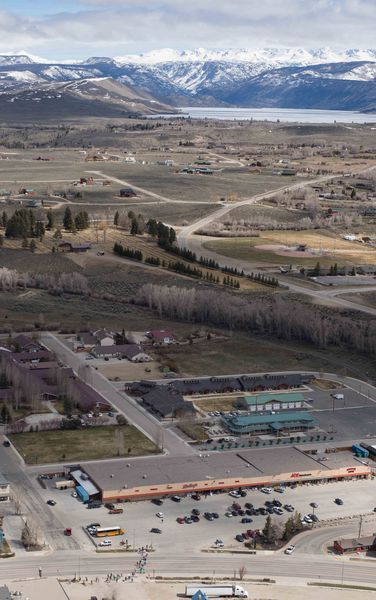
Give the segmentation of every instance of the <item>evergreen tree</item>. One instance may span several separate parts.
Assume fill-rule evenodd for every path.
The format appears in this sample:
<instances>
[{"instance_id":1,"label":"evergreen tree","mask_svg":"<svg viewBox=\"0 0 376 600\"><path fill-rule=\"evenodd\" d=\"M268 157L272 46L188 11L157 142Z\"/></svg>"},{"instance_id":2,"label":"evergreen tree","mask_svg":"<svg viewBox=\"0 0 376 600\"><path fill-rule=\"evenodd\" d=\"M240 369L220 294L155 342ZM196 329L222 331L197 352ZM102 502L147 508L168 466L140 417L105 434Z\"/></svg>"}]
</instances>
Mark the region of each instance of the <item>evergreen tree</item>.
<instances>
[{"instance_id":1,"label":"evergreen tree","mask_svg":"<svg viewBox=\"0 0 376 600\"><path fill-rule=\"evenodd\" d=\"M119 211L116 211L114 217L114 226L118 226L119 222Z\"/></svg>"},{"instance_id":2,"label":"evergreen tree","mask_svg":"<svg viewBox=\"0 0 376 600\"><path fill-rule=\"evenodd\" d=\"M130 233L132 234L130 235L137 235L138 233L138 222L136 218L133 218L132 220Z\"/></svg>"},{"instance_id":3,"label":"evergreen tree","mask_svg":"<svg viewBox=\"0 0 376 600\"><path fill-rule=\"evenodd\" d=\"M1 223L2 227L6 228L8 220L8 216L6 212L7 211L3 211L1 219Z\"/></svg>"},{"instance_id":4,"label":"evergreen tree","mask_svg":"<svg viewBox=\"0 0 376 600\"><path fill-rule=\"evenodd\" d=\"M49 230L53 229L54 225L54 216L52 210L50 209L47 213L47 229Z\"/></svg>"},{"instance_id":5,"label":"evergreen tree","mask_svg":"<svg viewBox=\"0 0 376 600\"><path fill-rule=\"evenodd\" d=\"M69 231L72 231L74 228L74 222L72 214L70 207L66 207L64 214L63 221L64 228Z\"/></svg>"}]
</instances>

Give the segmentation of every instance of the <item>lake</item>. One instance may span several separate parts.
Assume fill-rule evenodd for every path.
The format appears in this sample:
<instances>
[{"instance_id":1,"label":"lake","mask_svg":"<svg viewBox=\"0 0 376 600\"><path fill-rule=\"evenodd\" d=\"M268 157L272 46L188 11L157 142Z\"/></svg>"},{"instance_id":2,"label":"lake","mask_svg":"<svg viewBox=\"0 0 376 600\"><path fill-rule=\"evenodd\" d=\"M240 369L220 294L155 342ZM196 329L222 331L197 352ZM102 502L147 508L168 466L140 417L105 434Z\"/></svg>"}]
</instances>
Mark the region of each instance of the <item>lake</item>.
<instances>
[{"instance_id":1,"label":"lake","mask_svg":"<svg viewBox=\"0 0 376 600\"><path fill-rule=\"evenodd\" d=\"M319 123L352 123L356 124L371 123L376 123L376 114L368 114L351 111L304 109L262 108L212 108L190 107L179 108L183 113L179 115L159 115L157 116L167 118L188 117L202 119L235 120L252 120L278 122ZM155 114L152 118L156 118Z\"/></svg>"}]
</instances>

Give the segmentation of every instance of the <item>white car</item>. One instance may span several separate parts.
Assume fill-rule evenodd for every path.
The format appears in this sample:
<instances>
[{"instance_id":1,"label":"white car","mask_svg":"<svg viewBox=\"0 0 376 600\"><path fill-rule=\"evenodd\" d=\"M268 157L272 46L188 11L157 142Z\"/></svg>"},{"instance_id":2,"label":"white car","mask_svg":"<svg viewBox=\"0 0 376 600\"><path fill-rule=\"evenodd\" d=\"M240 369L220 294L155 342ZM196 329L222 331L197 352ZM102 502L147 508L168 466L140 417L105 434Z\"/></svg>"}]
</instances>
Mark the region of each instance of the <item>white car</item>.
<instances>
[{"instance_id":1,"label":"white car","mask_svg":"<svg viewBox=\"0 0 376 600\"><path fill-rule=\"evenodd\" d=\"M234 490L232 491L230 491L229 494L231 497L237 498L240 498L241 496L241 495L238 491Z\"/></svg>"},{"instance_id":2,"label":"white car","mask_svg":"<svg viewBox=\"0 0 376 600\"><path fill-rule=\"evenodd\" d=\"M264 487L259 490L263 493L267 494L271 494L273 490L271 489L273 488L268 487Z\"/></svg>"},{"instance_id":3,"label":"white car","mask_svg":"<svg viewBox=\"0 0 376 600\"><path fill-rule=\"evenodd\" d=\"M73 491L71 494L72 497L77 498L78 495L76 491Z\"/></svg>"},{"instance_id":4,"label":"white car","mask_svg":"<svg viewBox=\"0 0 376 600\"><path fill-rule=\"evenodd\" d=\"M302 519L303 524L304 523L311 524L313 523L313 520L307 515L305 515Z\"/></svg>"},{"instance_id":5,"label":"white car","mask_svg":"<svg viewBox=\"0 0 376 600\"><path fill-rule=\"evenodd\" d=\"M111 546L112 544L111 540L105 540L101 541L98 545L98 546L103 547L107 546Z\"/></svg>"},{"instance_id":6,"label":"white car","mask_svg":"<svg viewBox=\"0 0 376 600\"><path fill-rule=\"evenodd\" d=\"M295 550L295 546L293 545L288 546L285 550L285 554L289 555L293 553Z\"/></svg>"},{"instance_id":7,"label":"white car","mask_svg":"<svg viewBox=\"0 0 376 600\"><path fill-rule=\"evenodd\" d=\"M157 512L156 515L157 517L162 519L163 517L164 519L164 513L162 512Z\"/></svg>"},{"instance_id":8,"label":"white car","mask_svg":"<svg viewBox=\"0 0 376 600\"><path fill-rule=\"evenodd\" d=\"M222 548L224 547L224 543L223 541L218 539L218 540L215 541L214 545L218 548Z\"/></svg>"}]
</instances>

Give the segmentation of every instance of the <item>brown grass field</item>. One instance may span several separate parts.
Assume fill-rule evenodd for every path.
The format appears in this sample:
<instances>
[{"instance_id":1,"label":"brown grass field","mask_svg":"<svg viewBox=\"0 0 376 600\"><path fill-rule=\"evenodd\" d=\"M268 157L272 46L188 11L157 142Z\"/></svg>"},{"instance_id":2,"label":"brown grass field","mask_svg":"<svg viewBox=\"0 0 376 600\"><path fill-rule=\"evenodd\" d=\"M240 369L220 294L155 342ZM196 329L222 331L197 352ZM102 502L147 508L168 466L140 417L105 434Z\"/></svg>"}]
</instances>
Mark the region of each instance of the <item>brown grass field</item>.
<instances>
[{"instance_id":1,"label":"brown grass field","mask_svg":"<svg viewBox=\"0 0 376 600\"><path fill-rule=\"evenodd\" d=\"M90 460L110 458L121 456L140 456L159 452L156 446L136 428L130 425L123 426L113 426L93 427L89 429L73 431L67 431L57 430L15 434L9 435L11 441L28 464L41 464L75 460Z\"/></svg>"},{"instance_id":2,"label":"brown grass field","mask_svg":"<svg viewBox=\"0 0 376 600\"><path fill-rule=\"evenodd\" d=\"M253 264L262 263L281 265L290 263L306 266L313 266L318 262L324 266L336 263L349 266L363 264L374 264L376 260L376 249L360 243L348 241L328 232L307 230L309 231L269 231L261 232L259 238L244 238L218 239L206 242L205 247L222 255L241 260L245 260ZM268 245L278 245L278 244L292 248L300 244L307 244L307 251L314 255L305 256L303 251L298 258L292 253L290 258L288 252L279 255L277 250L268 249Z\"/></svg>"}]
</instances>

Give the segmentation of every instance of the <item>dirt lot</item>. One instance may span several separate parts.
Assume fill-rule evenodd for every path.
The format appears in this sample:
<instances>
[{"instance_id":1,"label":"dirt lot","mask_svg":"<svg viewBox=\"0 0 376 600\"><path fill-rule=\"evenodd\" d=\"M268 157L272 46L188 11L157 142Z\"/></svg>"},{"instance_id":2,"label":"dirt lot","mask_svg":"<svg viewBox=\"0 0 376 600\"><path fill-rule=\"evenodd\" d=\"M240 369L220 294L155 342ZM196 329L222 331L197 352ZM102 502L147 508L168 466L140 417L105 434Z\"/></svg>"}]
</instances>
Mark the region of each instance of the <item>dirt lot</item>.
<instances>
[{"instance_id":1,"label":"dirt lot","mask_svg":"<svg viewBox=\"0 0 376 600\"><path fill-rule=\"evenodd\" d=\"M234 409L234 403L238 397L236 394L232 396L222 396L219 398L214 396L205 398L191 398L197 408L205 412L220 411L230 411Z\"/></svg>"},{"instance_id":2,"label":"dirt lot","mask_svg":"<svg viewBox=\"0 0 376 600\"><path fill-rule=\"evenodd\" d=\"M115 360L104 363L102 361L101 364L97 365L97 361L90 363L98 368L98 370L106 377L111 380L129 381L143 379L157 379L161 377L160 364L155 361L147 363L139 363L141 364L134 363L124 360L120 361Z\"/></svg>"},{"instance_id":3,"label":"dirt lot","mask_svg":"<svg viewBox=\"0 0 376 600\"><path fill-rule=\"evenodd\" d=\"M135 456L151 454L158 452L156 446L137 429L129 424L124 426L106 426L74 431L64 431L60 430L13 434L8 437L28 464L41 464L57 462L68 460L90 460L110 458L121 456Z\"/></svg>"}]
</instances>

